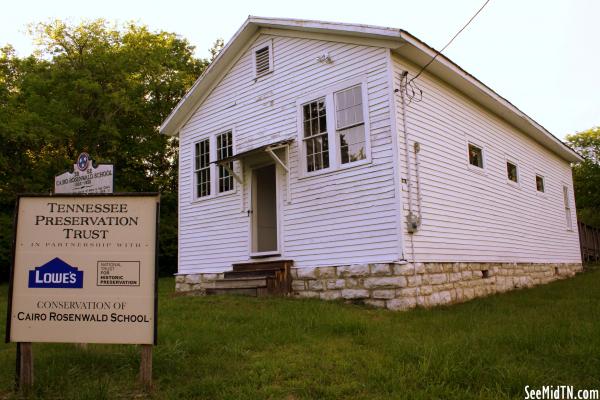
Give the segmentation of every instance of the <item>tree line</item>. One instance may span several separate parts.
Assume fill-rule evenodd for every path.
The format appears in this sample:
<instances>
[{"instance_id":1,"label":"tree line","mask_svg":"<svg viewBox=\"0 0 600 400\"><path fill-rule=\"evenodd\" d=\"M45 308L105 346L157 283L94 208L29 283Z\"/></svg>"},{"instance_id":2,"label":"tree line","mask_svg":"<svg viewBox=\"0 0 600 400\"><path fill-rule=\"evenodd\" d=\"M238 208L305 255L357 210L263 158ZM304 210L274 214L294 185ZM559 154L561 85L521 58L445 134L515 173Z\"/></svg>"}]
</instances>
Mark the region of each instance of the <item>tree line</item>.
<instances>
[{"instance_id":1,"label":"tree line","mask_svg":"<svg viewBox=\"0 0 600 400\"><path fill-rule=\"evenodd\" d=\"M54 175L71 167L78 154L83 151L88 152L98 163L113 163L115 167L115 192L157 191L161 193L160 273L168 274L177 270L177 183L178 139L158 134L158 127L211 61L194 57L194 47L185 39L173 33L149 30L147 26L130 23L116 25L101 19L74 25L58 20L31 26L29 30L37 47L35 53L20 58L9 44L0 49L0 266L0 278L6 279L11 256L12 224L16 195L25 192L48 193L53 189ZM586 223L600 227L600 127L566 137L568 143L585 157L585 161L574 167L575 192L579 219ZM210 51L212 60L224 44L218 39Z\"/></svg>"},{"instance_id":2,"label":"tree line","mask_svg":"<svg viewBox=\"0 0 600 400\"><path fill-rule=\"evenodd\" d=\"M36 45L35 53L20 58L9 44L0 49L0 262L3 278L7 277L10 263L14 206L17 193L49 193L53 190L54 175L71 168L78 154L84 150L100 163L113 163L115 168L115 192L157 191L161 193L161 230L159 248L161 273L166 274L176 271L177 255L177 180L178 146L177 139L159 134L158 127L206 67L210 60L196 58L190 42L173 33L149 30L146 26L133 23L114 25L102 19L73 25L58 20L32 26L28 29ZM223 44L219 40L211 51L213 58Z\"/></svg>"}]
</instances>

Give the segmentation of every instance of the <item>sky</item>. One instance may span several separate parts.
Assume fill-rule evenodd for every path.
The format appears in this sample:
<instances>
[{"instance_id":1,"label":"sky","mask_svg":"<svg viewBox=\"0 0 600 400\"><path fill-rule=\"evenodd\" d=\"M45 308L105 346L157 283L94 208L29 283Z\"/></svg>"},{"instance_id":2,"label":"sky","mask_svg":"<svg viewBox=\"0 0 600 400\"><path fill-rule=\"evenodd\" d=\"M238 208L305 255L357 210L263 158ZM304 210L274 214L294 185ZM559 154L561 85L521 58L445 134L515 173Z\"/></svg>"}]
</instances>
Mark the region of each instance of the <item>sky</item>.
<instances>
[{"instance_id":1,"label":"sky","mask_svg":"<svg viewBox=\"0 0 600 400\"><path fill-rule=\"evenodd\" d=\"M596 26L600 20L600 0L492 0L460 36L444 51L445 55L523 111L559 138L600 125L600 29ZM30 1L22 0L5 4L0 19L0 46L12 44L20 56L26 56L34 50L31 37L26 34L28 24L59 18L73 23L98 18L119 22L134 21L148 25L150 29L174 32L187 39L195 46L197 57L208 57L208 50L218 37L228 41L249 15L269 17L294 18L375 25L404 29L436 49L441 49L481 6L485 0L362 0L304 0L295 2L282 0L214 1L209 2L177 0L164 1L114 0L93 1L77 0Z\"/></svg>"}]
</instances>

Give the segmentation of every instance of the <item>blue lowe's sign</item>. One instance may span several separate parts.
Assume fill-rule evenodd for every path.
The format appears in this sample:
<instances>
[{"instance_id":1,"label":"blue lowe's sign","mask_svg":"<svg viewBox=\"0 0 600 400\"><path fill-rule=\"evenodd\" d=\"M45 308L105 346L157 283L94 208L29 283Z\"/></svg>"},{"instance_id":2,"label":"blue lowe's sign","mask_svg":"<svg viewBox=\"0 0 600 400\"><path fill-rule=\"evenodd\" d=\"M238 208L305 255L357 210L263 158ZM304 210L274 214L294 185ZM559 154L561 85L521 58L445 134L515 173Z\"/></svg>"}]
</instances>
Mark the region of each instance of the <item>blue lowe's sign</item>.
<instances>
[{"instance_id":1,"label":"blue lowe's sign","mask_svg":"<svg viewBox=\"0 0 600 400\"><path fill-rule=\"evenodd\" d=\"M29 271L29 275L28 288L83 288L83 271L79 271L76 267L73 267L57 257L41 266Z\"/></svg>"}]
</instances>

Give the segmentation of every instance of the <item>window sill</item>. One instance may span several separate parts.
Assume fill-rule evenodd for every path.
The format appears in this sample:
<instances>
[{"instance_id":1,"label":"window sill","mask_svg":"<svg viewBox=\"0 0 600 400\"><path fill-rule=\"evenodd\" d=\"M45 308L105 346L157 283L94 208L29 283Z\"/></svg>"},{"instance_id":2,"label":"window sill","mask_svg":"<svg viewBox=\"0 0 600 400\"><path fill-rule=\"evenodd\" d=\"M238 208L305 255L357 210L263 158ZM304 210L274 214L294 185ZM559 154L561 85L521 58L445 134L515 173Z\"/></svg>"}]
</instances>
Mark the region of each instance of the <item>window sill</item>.
<instances>
[{"instance_id":1,"label":"window sill","mask_svg":"<svg viewBox=\"0 0 600 400\"><path fill-rule=\"evenodd\" d=\"M487 172L485 168L475 166L469 163L467 163L467 169L472 172L485 176L487 176Z\"/></svg>"},{"instance_id":2,"label":"window sill","mask_svg":"<svg viewBox=\"0 0 600 400\"><path fill-rule=\"evenodd\" d=\"M250 253L250 258L261 258L277 256L281 256L281 252L277 251L270 251L268 252L256 252Z\"/></svg>"},{"instance_id":3,"label":"window sill","mask_svg":"<svg viewBox=\"0 0 600 400\"><path fill-rule=\"evenodd\" d=\"M323 176L345 171L351 169L369 165L373 164L372 163L372 159L368 158L363 160L341 165L336 168L330 167L329 168L311 172L304 172L297 178L301 180L306 179L318 176Z\"/></svg>"},{"instance_id":4,"label":"window sill","mask_svg":"<svg viewBox=\"0 0 600 400\"><path fill-rule=\"evenodd\" d=\"M511 186L516 189L521 189L521 186L519 182L515 182L510 180L507 180L507 184L510 186Z\"/></svg>"},{"instance_id":5,"label":"window sill","mask_svg":"<svg viewBox=\"0 0 600 400\"><path fill-rule=\"evenodd\" d=\"M191 202L190 200L190 204L197 204L213 199L217 199L223 197L231 196L237 194L238 190L236 185L236 188L233 190L225 192L214 194L207 196L196 198L194 198Z\"/></svg>"}]
</instances>

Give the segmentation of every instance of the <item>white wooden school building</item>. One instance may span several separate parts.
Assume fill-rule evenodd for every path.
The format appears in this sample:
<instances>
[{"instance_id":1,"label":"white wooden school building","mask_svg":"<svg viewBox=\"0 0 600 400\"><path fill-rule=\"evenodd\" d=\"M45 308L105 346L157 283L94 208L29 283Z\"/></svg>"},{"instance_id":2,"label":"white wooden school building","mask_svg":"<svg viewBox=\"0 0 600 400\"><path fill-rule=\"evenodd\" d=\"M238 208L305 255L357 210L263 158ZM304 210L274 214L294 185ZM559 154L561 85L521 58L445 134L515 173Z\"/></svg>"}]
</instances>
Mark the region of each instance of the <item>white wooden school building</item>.
<instances>
[{"instance_id":1,"label":"white wooden school building","mask_svg":"<svg viewBox=\"0 0 600 400\"><path fill-rule=\"evenodd\" d=\"M352 299L395 310L461 301L495 292L543 283L581 271L571 165L582 158L531 118L443 55L439 55L417 79L411 80L437 52L404 30L370 26L302 20L249 17L160 127L162 134L179 136L179 258L177 289L214 293L236 289L252 294L279 291L307 297Z\"/></svg>"}]
</instances>

